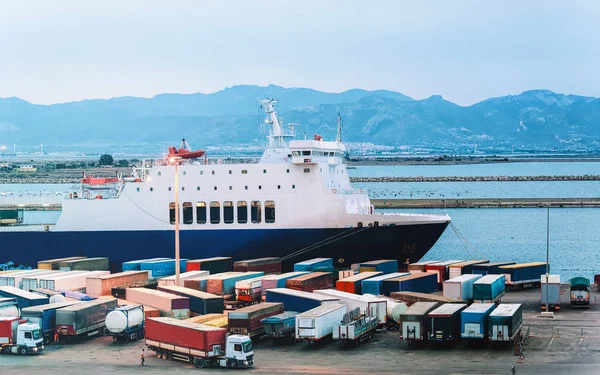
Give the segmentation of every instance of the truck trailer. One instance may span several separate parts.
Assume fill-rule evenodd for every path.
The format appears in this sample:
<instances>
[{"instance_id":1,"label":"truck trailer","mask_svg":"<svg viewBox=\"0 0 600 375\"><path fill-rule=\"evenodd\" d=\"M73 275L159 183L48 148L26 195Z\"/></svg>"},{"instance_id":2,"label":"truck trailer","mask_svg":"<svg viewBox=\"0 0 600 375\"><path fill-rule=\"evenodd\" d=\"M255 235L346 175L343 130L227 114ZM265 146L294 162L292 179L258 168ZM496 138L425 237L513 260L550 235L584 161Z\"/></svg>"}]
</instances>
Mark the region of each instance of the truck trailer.
<instances>
[{"instance_id":1,"label":"truck trailer","mask_svg":"<svg viewBox=\"0 0 600 375\"><path fill-rule=\"evenodd\" d=\"M108 310L105 320L105 333L113 337L113 340L123 342L135 341L144 337L145 332L144 305L124 305Z\"/></svg>"},{"instance_id":2,"label":"truck trailer","mask_svg":"<svg viewBox=\"0 0 600 375\"><path fill-rule=\"evenodd\" d=\"M520 334L522 327L522 304L499 304L496 308L489 316L489 332L491 341L512 341Z\"/></svg>"},{"instance_id":3,"label":"truck trailer","mask_svg":"<svg viewBox=\"0 0 600 375\"><path fill-rule=\"evenodd\" d=\"M319 341L331 336L335 325L341 323L347 310L346 305L338 304L326 304L296 315L296 331L295 335L296 339L300 341L305 340L309 343Z\"/></svg>"},{"instance_id":4,"label":"truck trailer","mask_svg":"<svg viewBox=\"0 0 600 375\"><path fill-rule=\"evenodd\" d=\"M79 301L66 301L64 302L52 303L24 308L21 312L21 319L40 326L45 345L53 341L56 328L56 310L79 303Z\"/></svg>"},{"instance_id":5,"label":"truck trailer","mask_svg":"<svg viewBox=\"0 0 600 375\"><path fill-rule=\"evenodd\" d=\"M231 334L237 334L246 335L252 338L260 336L264 333L264 327L262 320L267 317L283 313L283 304L266 302L245 307L228 313L228 332Z\"/></svg>"},{"instance_id":6,"label":"truck trailer","mask_svg":"<svg viewBox=\"0 0 600 375\"><path fill-rule=\"evenodd\" d=\"M586 278L582 277L575 277L570 280L570 295L571 307L579 307L590 308L590 280Z\"/></svg>"},{"instance_id":7,"label":"truck trailer","mask_svg":"<svg viewBox=\"0 0 600 375\"><path fill-rule=\"evenodd\" d=\"M489 316L496 306L494 303L474 303L461 312L461 337L468 339L486 339L489 337L488 324Z\"/></svg>"},{"instance_id":8,"label":"truck trailer","mask_svg":"<svg viewBox=\"0 0 600 375\"><path fill-rule=\"evenodd\" d=\"M401 322L401 338L408 341L427 341L429 336L429 327L427 319L427 314L437 308L440 304L437 302L416 302L409 307L402 313L400 318Z\"/></svg>"},{"instance_id":9,"label":"truck trailer","mask_svg":"<svg viewBox=\"0 0 600 375\"><path fill-rule=\"evenodd\" d=\"M265 334L268 338L279 339L291 338L295 340L295 329L296 315L298 315L298 312L292 311L285 311L285 312L262 319Z\"/></svg>"},{"instance_id":10,"label":"truck trailer","mask_svg":"<svg viewBox=\"0 0 600 375\"><path fill-rule=\"evenodd\" d=\"M106 314L109 309L117 307L117 299L103 300L105 299L100 299L92 301L83 302L56 310L56 330L60 336L90 336L104 333L105 321Z\"/></svg>"},{"instance_id":11,"label":"truck trailer","mask_svg":"<svg viewBox=\"0 0 600 375\"><path fill-rule=\"evenodd\" d=\"M42 333L39 325L32 323L21 323L18 317L0 317L0 354L18 354L23 355L40 353L44 349Z\"/></svg>"},{"instance_id":12,"label":"truck trailer","mask_svg":"<svg viewBox=\"0 0 600 375\"><path fill-rule=\"evenodd\" d=\"M455 341L461 337L460 320L461 322L461 312L468 306L465 304L449 303L440 306L428 313L427 318L429 334L429 341Z\"/></svg>"}]
</instances>

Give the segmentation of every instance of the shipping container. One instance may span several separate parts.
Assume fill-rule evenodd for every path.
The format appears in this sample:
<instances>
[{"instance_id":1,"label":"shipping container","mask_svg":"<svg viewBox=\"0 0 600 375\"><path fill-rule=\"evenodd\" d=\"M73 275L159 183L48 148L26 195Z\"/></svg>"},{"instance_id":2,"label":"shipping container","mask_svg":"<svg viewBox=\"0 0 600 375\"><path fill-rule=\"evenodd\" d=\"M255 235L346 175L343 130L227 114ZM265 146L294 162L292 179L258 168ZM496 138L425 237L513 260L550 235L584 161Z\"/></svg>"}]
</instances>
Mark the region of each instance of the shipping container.
<instances>
[{"instance_id":1,"label":"shipping container","mask_svg":"<svg viewBox=\"0 0 600 375\"><path fill-rule=\"evenodd\" d=\"M0 297L12 298L16 298L19 309L22 309L27 307L48 304L49 302L49 298L45 296L34 293L29 292L21 289L9 286L0 287Z\"/></svg>"},{"instance_id":2,"label":"shipping container","mask_svg":"<svg viewBox=\"0 0 600 375\"><path fill-rule=\"evenodd\" d=\"M264 334L264 329L262 319L275 315L281 314L283 311L283 303L271 303L267 302L244 307L228 313L228 330L229 334L239 334L246 335L252 338Z\"/></svg>"},{"instance_id":3,"label":"shipping container","mask_svg":"<svg viewBox=\"0 0 600 375\"><path fill-rule=\"evenodd\" d=\"M340 304L326 304L298 314L296 317L296 340L306 340L310 342L322 340L332 334L334 325L341 323L347 311L347 306Z\"/></svg>"},{"instance_id":4,"label":"shipping container","mask_svg":"<svg viewBox=\"0 0 600 375\"><path fill-rule=\"evenodd\" d=\"M39 281L46 276L60 273L64 273L65 272L55 271L47 271L50 273L29 276L23 277L21 280L21 285L22 285L20 289L27 291L31 291L31 290L40 288Z\"/></svg>"},{"instance_id":5,"label":"shipping container","mask_svg":"<svg viewBox=\"0 0 600 375\"><path fill-rule=\"evenodd\" d=\"M43 295L50 298L51 297L57 295L61 295L59 296L63 297L59 291L41 288L37 288L30 291L37 294ZM51 299L49 303L53 303Z\"/></svg>"},{"instance_id":6,"label":"shipping container","mask_svg":"<svg viewBox=\"0 0 600 375\"><path fill-rule=\"evenodd\" d=\"M398 272L398 260L372 260L374 261L365 262L361 263L359 267L359 272L380 272L383 274L388 274Z\"/></svg>"},{"instance_id":7,"label":"shipping container","mask_svg":"<svg viewBox=\"0 0 600 375\"><path fill-rule=\"evenodd\" d=\"M126 300L139 304L146 305L159 309L161 311L161 315L178 319L185 319L190 317L190 302L189 298L151 289L141 288L128 288L126 292Z\"/></svg>"},{"instance_id":8,"label":"shipping container","mask_svg":"<svg viewBox=\"0 0 600 375\"><path fill-rule=\"evenodd\" d=\"M146 262L150 262L164 260L169 260L173 258L147 258L149 259L144 259L128 261L122 263L122 271L140 271L141 269L141 264Z\"/></svg>"},{"instance_id":9,"label":"shipping container","mask_svg":"<svg viewBox=\"0 0 600 375\"><path fill-rule=\"evenodd\" d=\"M169 276L175 274L176 270L176 264L175 260L171 259L162 260L143 262L140 265L140 270L145 270L150 271L150 278L157 278ZM186 259L180 259L180 272L186 269Z\"/></svg>"},{"instance_id":10,"label":"shipping container","mask_svg":"<svg viewBox=\"0 0 600 375\"><path fill-rule=\"evenodd\" d=\"M430 264L438 263L440 261L421 261L423 262L412 263L408 265L407 269L410 271L425 272L426 270L426 266Z\"/></svg>"},{"instance_id":11,"label":"shipping container","mask_svg":"<svg viewBox=\"0 0 600 375\"><path fill-rule=\"evenodd\" d=\"M506 285L530 285L534 286L540 284L540 276L546 274L547 268L547 264L544 262L534 262L528 263L510 265L500 266L499 269L499 273L506 275Z\"/></svg>"},{"instance_id":12,"label":"shipping container","mask_svg":"<svg viewBox=\"0 0 600 375\"><path fill-rule=\"evenodd\" d=\"M231 257L213 257L209 258L190 260L186 263L186 271L202 270L209 271L212 275L220 273L229 272L233 270Z\"/></svg>"},{"instance_id":13,"label":"shipping container","mask_svg":"<svg viewBox=\"0 0 600 375\"><path fill-rule=\"evenodd\" d=\"M304 312L324 304L339 303L339 298L327 296L285 288L267 289L266 296L266 302L279 302L284 304L284 310L291 311Z\"/></svg>"},{"instance_id":14,"label":"shipping container","mask_svg":"<svg viewBox=\"0 0 600 375\"><path fill-rule=\"evenodd\" d=\"M489 316L489 325L490 339L493 341L511 341L520 333L522 326L522 304L499 304Z\"/></svg>"},{"instance_id":15,"label":"shipping container","mask_svg":"<svg viewBox=\"0 0 600 375\"><path fill-rule=\"evenodd\" d=\"M438 273L433 273L425 272L423 273L417 273L406 276L383 280L381 286L381 291L383 295L389 296L391 292L408 291L426 293L430 293L438 290Z\"/></svg>"},{"instance_id":16,"label":"shipping container","mask_svg":"<svg viewBox=\"0 0 600 375\"><path fill-rule=\"evenodd\" d=\"M501 274L499 266L512 265L516 263L515 262L494 262L490 263L477 264L472 266L472 273L475 274L487 275L488 274Z\"/></svg>"},{"instance_id":17,"label":"shipping container","mask_svg":"<svg viewBox=\"0 0 600 375\"><path fill-rule=\"evenodd\" d=\"M107 300L101 300L97 300L79 303L56 310L56 329L60 335L67 336L75 336L83 334L89 335L98 333L102 333L105 325L105 318L108 310L117 307L117 299Z\"/></svg>"},{"instance_id":18,"label":"shipping container","mask_svg":"<svg viewBox=\"0 0 600 375\"><path fill-rule=\"evenodd\" d=\"M92 296L97 297L101 295L111 295L112 288L121 286L124 287L148 280L149 276L149 271L125 271L118 273L101 276L88 277L86 280L86 293Z\"/></svg>"},{"instance_id":19,"label":"shipping container","mask_svg":"<svg viewBox=\"0 0 600 375\"><path fill-rule=\"evenodd\" d=\"M0 275L0 286L12 286L17 288L22 289L23 285L23 279L28 277L49 275L53 274L60 273L59 271L46 270L42 269L38 269L36 270L28 270L23 272L13 273L6 274Z\"/></svg>"},{"instance_id":20,"label":"shipping container","mask_svg":"<svg viewBox=\"0 0 600 375\"><path fill-rule=\"evenodd\" d=\"M111 289L111 295L116 298L125 299L126 297L126 290L129 288L142 288L151 289L155 290L158 285L157 279L149 279L124 285L116 286Z\"/></svg>"},{"instance_id":21,"label":"shipping container","mask_svg":"<svg viewBox=\"0 0 600 375\"><path fill-rule=\"evenodd\" d=\"M225 329L217 328L164 317L158 318L150 318L146 320L146 345L156 350L166 344L172 348L178 347L178 351L182 350L189 351L189 354L200 352L195 355L206 356L210 353L215 353L214 356L218 355L220 351L225 349L226 337L227 333ZM215 349L218 345L221 349L219 350Z\"/></svg>"},{"instance_id":22,"label":"shipping container","mask_svg":"<svg viewBox=\"0 0 600 375\"><path fill-rule=\"evenodd\" d=\"M189 298L189 308L191 313L202 314L223 313L224 305L223 297L193 289L183 287L166 285L167 286L159 286L157 290L169 293Z\"/></svg>"},{"instance_id":23,"label":"shipping container","mask_svg":"<svg viewBox=\"0 0 600 375\"><path fill-rule=\"evenodd\" d=\"M427 319L428 314L440 305L438 302L418 302L411 305L400 317L402 329L402 339L412 341L426 341L429 336L429 327Z\"/></svg>"},{"instance_id":24,"label":"shipping container","mask_svg":"<svg viewBox=\"0 0 600 375\"><path fill-rule=\"evenodd\" d=\"M464 274L472 274L473 266L480 264L486 264L490 262L487 260L472 260L453 264L449 266L449 279L454 278L460 276Z\"/></svg>"},{"instance_id":25,"label":"shipping container","mask_svg":"<svg viewBox=\"0 0 600 375\"><path fill-rule=\"evenodd\" d=\"M361 313L369 316L376 317L379 323L384 324L387 320L387 300L373 296L372 297L350 293L342 291L330 289L326 289L324 290L315 290L314 293L320 295L327 296L339 299L339 303L347 306L347 310L350 311L359 308Z\"/></svg>"},{"instance_id":26,"label":"shipping container","mask_svg":"<svg viewBox=\"0 0 600 375\"><path fill-rule=\"evenodd\" d=\"M461 304L451 303L442 305L428 313L429 337L429 341L451 341L459 339L461 336L461 328L460 324L461 320L461 313L467 306L467 304Z\"/></svg>"},{"instance_id":27,"label":"shipping container","mask_svg":"<svg viewBox=\"0 0 600 375\"><path fill-rule=\"evenodd\" d=\"M265 258L261 258L245 260L238 261L234 262L233 266L233 270L237 272L261 271L267 274L281 274L281 258L277 257L267 257Z\"/></svg>"},{"instance_id":28,"label":"shipping container","mask_svg":"<svg viewBox=\"0 0 600 375\"><path fill-rule=\"evenodd\" d=\"M586 278L582 277L575 277L570 280L570 299L571 307L580 307L589 308L590 302L590 280Z\"/></svg>"},{"instance_id":29,"label":"shipping container","mask_svg":"<svg viewBox=\"0 0 600 375\"><path fill-rule=\"evenodd\" d=\"M203 324L212 320L224 318L227 316L221 313L211 313L209 314L196 316L185 319L185 321L197 324Z\"/></svg>"},{"instance_id":30,"label":"shipping container","mask_svg":"<svg viewBox=\"0 0 600 375\"><path fill-rule=\"evenodd\" d=\"M425 272L435 272L438 274L437 278L438 284L442 284L446 280L449 278L449 265L455 264L463 262L463 260L449 260L451 261L446 261L435 263L429 264L425 266Z\"/></svg>"},{"instance_id":31,"label":"shipping container","mask_svg":"<svg viewBox=\"0 0 600 375\"><path fill-rule=\"evenodd\" d=\"M68 257L66 258L61 258L46 260L38 261L37 266L38 269L51 270L58 270L60 269L59 264L61 262L65 262L69 261L85 259L87 257Z\"/></svg>"},{"instance_id":32,"label":"shipping container","mask_svg":"<svg viewBox=\"0 0 600 375\"><path fill-rule=\"evenodd\" d=\"M336 281L335 285L337 290L344 291L350 293L358 294L362 294L362 281L375 277L383 273L380 271L375 271L371 272L362 272L344 279Z\"/></svg>"},{"instance_id":33,"label":"shipping container","mask_svg":"<svg viewBox=\"0 0 600 375\"><path fill-rule=\"evenodd\" d=\"M183 287L186 280L210 275L209 271L198 270L192 271L180 273L179 286ZM176 275L170 275L172 276L163 277L158 280L158 285L161 286L171 285L174 286L176 285Z\"/></svg>"},{"instance_id":34,"label":"shipping container","mask_svg":"<svg viewBox=\"0 0 600 375\"><path fill-rule=\"evenodd\" d=\"M411 275L407 272L396 272L394 273L390 273L381 275L366 279L361 281L361 288L362 294L369 294L378 295L382 294L381 287L383 280L391 279Z\"/></svg>"},{"instance_id":35,"label":"shipping container","mask_svg":"<svg viewBox=\"0 0 600 375\"><path fill-rule=\"evenodd\" d=\"M454 298L468 301L473 299L473 288L474 282L483 277L482 275L466 274L465 275L461 275L448 280L444 281L443 286L443 293L444 297L450 298Z\"/></svg>"},{"instance_id":36,"label":"shipping container","mask_svg":"<svg viewBox=\"0 0 600 375\"><path fill-rule=\"evenodd\" d=\"M28 307L21 310L21 319L39 325L44 336L44 343L47 344L52 341L56 327L56 311L61 308L70 306L82 302L76 301L67 301L61 302Z\"/></svg>"},{"instance_id":37,"label":"shipping container","mask_svg":"<svg viewBox=\"0 0 600 375\"><path fill-rule=\"evenodd\" d=\"M262 319L265 335L271 338L275 338L277 339L289 337L295 337L295 327L296 317L298 314L298 312L292 311L285 311L285 312Z\"/></svg>"},{"instance_id":38,"label":"shipping container","mask_svg":"<svg viewBox=\"0 0 600 375\"><path fill-rule=\"evenodd\" d=\"M471 305L461 312L461 337L471 339L485 339L489 337L488 324L489 315L496 307L495 303L476 303Z\"/></svg>"},{"instance_id":39,"label":"shipping container","mask_svg":"<svg viewBox=\"0 0 600 375\"><path fill-rule=\"evenodd\" d=\"M449 298L439 295L431 294L427 293L413 292L390 292L390 297L396 300L405 302L409 306L417 302L428 302L451 303L468 303L464 300L460 300L453 298Z\"/></svg>"},{"instance_id":40,"label":"shipping container","mask_svg":"<svg viewBox=\"0 0 600 375\"><path fill-rule=\"evenodd\" d=\"M225 295L235 296L235 285L237 281L259 277L264 275L264 272L244 272L242 273L236 273L216 275L207 279L207 286L206 291L209 293L226 296Z\"/></svg>"},{"instance_id":41,"label":"shipping container","mask_svg":"<svg viewBox=\"0 0 600 375\"><path fill-rule=\"evenodd\" d=\"M318 289L322 289L333 288L333 277L332 273L324 272L313 272L308 274L289 279L286 282L286 288L307 292L311 292Z\"/></svg>"},{"instance_id":42,"label":"shipping container","mask_svg":"<svg viewBox=\"0 0 600 375\"><path fill-rule=\"evenodd\" d=\"M53 290L75 290L82 289L86 288L87 282L87 277L105 276L110 275L110 271L86 271L83 273L77 274L73 274L60 276L54 276L47 278L42 278L39 283L40 287Z\"/></svg>"},{"instance_id":43,"label":"shipping container","mask_svg":"<svg viewBox=\"0 0 600 375\"><path fill-rule=\"evenodd\" d=\"M308 260L304 261L294 264L294 271L308 271L315 272L316 268L327 267L333 267L333 262L332 258L315 258Z\"/></svg>"},{"instance_id":44,"label":"shipping container","mask_svg":"<svg viewBox=\"0 0 600 375\"><path fill-rule=\"evenodd\" d=\"M190 279L184 280L184 287L206 292L207 290L207 281L209 278L222 277L225 275L237 275L241 273L235 272L225 272L223 273L211 274L203 276L195 277Z\"/></svg>"},{"instance_id":45,"label":"shipping container","mask_svg":"<svg viewBox=\"0 0 600 375\"><path fill-rule=\"evenodd\" d=\"M547 303L550 310L560 310L560 302L561 288L560 275L541 275L541 306L542 310L546 310L546 305Z\"/></svg>"},{"instance_id":46,"label":"shipping container","mask_svg":"<svg viewBox=\"0 0 600 375\"><path fill-rule=\"evenodd\" d=\"M86 271L109 271L109 259L105 257L97 257L95 258L90 258L78 259L74 260L62 261L58 263L59 270L64 271L77 271L81 270Z\"/></svg>"},{"instance_id":47,"label":"shipping container","mask_svg":"<svg viewBox=\"0 0 600 375\"><path fill-rule=\"evenodd\" d=\"M478 302L495 302L499 300L505 293L505 275L496 275L488 274L477 280L475 282L473 285L473 299Z\"/></svg>"},{"instance_id":48,"label":"shipping container","mask_svg":"<svg viewBox=\"0 0 600 375\"><path fill-rule=\"evenodd\" d=\"M262 279L263 287L262 293L265 297L267 289L285 288L287 280L303 275L308 274L310 271L301 271L297 272L290 272L277 275L267 275Z\"/></svg>"}]
</instances>

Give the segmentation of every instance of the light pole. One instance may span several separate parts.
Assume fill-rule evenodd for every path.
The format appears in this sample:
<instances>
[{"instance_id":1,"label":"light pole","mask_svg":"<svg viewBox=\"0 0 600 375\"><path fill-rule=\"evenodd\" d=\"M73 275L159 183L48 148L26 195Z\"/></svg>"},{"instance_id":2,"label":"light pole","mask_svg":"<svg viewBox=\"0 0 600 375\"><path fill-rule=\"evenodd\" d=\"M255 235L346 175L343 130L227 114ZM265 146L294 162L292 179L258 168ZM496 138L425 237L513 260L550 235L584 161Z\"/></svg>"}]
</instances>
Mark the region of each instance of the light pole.
<instances>
[{"instance_id":1,"label":"light pole","mask_svg":"<svg viewBox=\"0 0 600 375\"><path fill-rule=\"evenodd\" d=\"M179 229L179 187L178 168L181 158L173 156L169 158L169 162L175 166L175 187L175 250L175 285L179 286L180 280L180 252Z\"/></svg>"},{"instance_id":2,"label":"light pole","mask_svg":"<svg viewBox=\"0 0 600 375\"><path fill-rule=\"evenodd\" d=\"M550 205L548 205L547 210L547 245L546 264L547 262L546 269L546 312L550 311L549 310L549 297L548 292L549 284L548 286L549 280L549 270L550 272L549 263L549 226L550 220L549 222Z\"/></svg>"}]
</instances>

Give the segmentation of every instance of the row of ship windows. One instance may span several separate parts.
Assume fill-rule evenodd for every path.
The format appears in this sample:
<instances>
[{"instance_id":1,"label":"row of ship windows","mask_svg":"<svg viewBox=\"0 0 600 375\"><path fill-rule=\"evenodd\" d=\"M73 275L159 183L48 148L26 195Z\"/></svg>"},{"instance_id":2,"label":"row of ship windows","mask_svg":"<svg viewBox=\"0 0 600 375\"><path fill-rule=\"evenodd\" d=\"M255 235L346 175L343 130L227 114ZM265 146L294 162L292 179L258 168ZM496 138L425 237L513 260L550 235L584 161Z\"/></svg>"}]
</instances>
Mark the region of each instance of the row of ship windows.
<instances>
[{"instance_id":1,"label":"row of ship windows","mask_svg":"<svg viewBox=\"0 0 600 375\"><path fill-rule=\"evenodd\" d=\"M310 168L304 168L303 171L305 173L310 173ZM244 170L241 170L241 174L248 174L248 170ZM213 170L212 169L211 174L214 175L216 174L215 170ZM187 171L183 171L182 173L184 176L187 175ZM266 174L268 170L264 169L263 169L263 174ZM200 172L200 175L204 175L204 171L202 169ZM156 175L160 176L163 174L159 171ZM290 173L290 169L286 169L286 173ZM233 172L232 170L229 170L229 172L230 176Z\"/></svg>"},{"instance_id":2,"label":"row of ship windows","mask_svg":"<svg viewBox=\"0 0 600 375\"><path fill-rule=\"evenodd\" d=\"M329 152L315 151L305 150L303 151L292 151L292 155L295 156L323 156L334 157L332 156L342 157L343 155L342 153L338 152Z\"/></svg>"},{"instance_id":3,"label":"row of ship windows","mask_svg":"<svg viewBox=\"0 0 600 375\"><path fill-rule=\"evenodd\" d=\"M234 208L237 206L237 223L244 224L248 223L249 218L251 223L261 223L262 219L263 207L260 201L251 201L249 207L247 201L238 201L235 207L233 201L224 201L222 205L223 209L221 211L221 203L217 201L211 201L207 206L207 202L197 202L194 209L194 205L191 201L182 203L183 224L194 224L194 216L197 224L205 224L209 221L212 225L221 223L221 216L224 224L234 224ZM264 201L264 223L275 223L275 201ZM176 205L174 201L169 204L169 220L171 224L175 224L175 213ZM250 217L247 215L250 210Z\"/></svg>"},{"instance_id":4,"label":"row of ship windows","mask_svg":"<svg viewBox=\"0 0 600 375\"><path fill-rule=\"evenodd\" d=\"M136 188L136 191L140 193L141 189L140 187ZM213 190L216 191L218 190L217 186L213 186ZM258 185L258 189L262 191L262 185ZM153 186L148 189L152 192L154 191ZM292 184L290 188L295 189L295 184ZM195 190L200 191L200 186L197 186ZM233 187L229 185L228 190L233 190ZM244 186L244 190L248 190L248 185ZM277 189L281 190L281 185L277 185ZM168 191L172 191L172 187L168 187ZM185 187L181 187L181 191L185 191Z\"/></svg>"}]
</instances>

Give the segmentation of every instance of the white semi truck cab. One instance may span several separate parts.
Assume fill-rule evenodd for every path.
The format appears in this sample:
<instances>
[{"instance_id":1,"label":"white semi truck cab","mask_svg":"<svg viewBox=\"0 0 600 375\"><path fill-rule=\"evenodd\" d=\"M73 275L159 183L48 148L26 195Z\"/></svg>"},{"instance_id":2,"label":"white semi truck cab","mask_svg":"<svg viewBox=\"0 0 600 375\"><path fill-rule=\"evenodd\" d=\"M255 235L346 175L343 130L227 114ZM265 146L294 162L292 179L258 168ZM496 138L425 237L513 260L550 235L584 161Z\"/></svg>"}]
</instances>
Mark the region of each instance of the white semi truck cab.
<instances>
[{"instance_id":1,"label":"white semi truck cab","mask_svg":"<svg viewBox=\"0 0 600 375\"><path fill-rule=\"evenodd\" d=\"M25 355L39 353L44 350L43 339L43 335L40 327L38 324L30 323L21 323L18 317L7 317L3 318L0 318L0 346L2 354L8 354L8 353Z\"/></svg>"},{"instance_id":2,"label":"white semi truck cab","mask_svg":"<svg viewBox=\"0 0 600 375\"><path fill-rule=\"evenodd\" d=\"M227 337L225 354L225 358L219 359L219 367L231 367L232 361L237 362L237 367L251 367L253 364L254 354L252 341L249 336L235 334Z\"/></svg>"}]
</instances>

